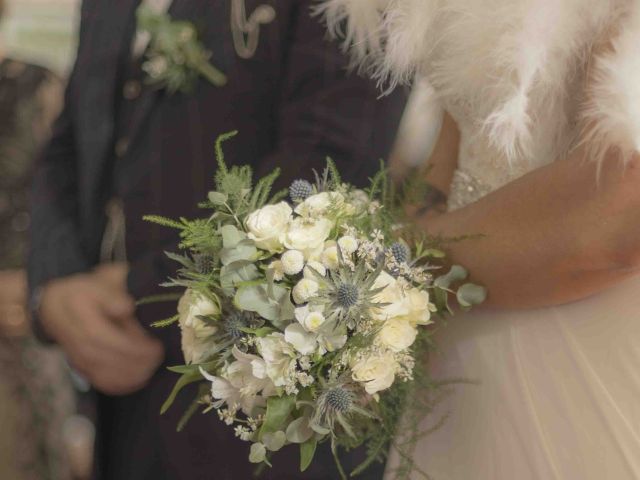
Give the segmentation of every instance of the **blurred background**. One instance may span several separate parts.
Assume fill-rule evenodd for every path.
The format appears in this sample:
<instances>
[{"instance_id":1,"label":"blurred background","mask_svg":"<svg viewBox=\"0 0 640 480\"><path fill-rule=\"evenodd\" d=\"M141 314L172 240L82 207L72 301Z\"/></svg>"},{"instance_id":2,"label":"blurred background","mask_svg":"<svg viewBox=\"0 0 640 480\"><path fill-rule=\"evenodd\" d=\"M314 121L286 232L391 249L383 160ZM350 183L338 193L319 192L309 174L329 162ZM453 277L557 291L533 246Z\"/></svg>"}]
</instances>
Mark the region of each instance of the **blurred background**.
<instances>
[{"instance_id":1,"label":"blurred background","mask_svg":"<svg viewBox=\"0 0 640 480\"><path fill-rule=\"evenodd\" d=\"M37 343L31 335L26 307L26 283L23 271L27 231L29 227L28 194L30 174L34 158L48 136L50 127L60 108L65 81L74 59L80 0L0 0L0 480L84 480L90 477L94 430L92 423L92 401L88 386L68 368L63 356L53 347L45 347ZM398 169L409 168L424 162L439 131L439 114L427 85L418 85L414 90L403 120L392 160Z\"/></svg>"},{"instance_id":2,"label":"blurred background","mask_svg":"<svg viewBox=\"0 0 640 480\"><path fill-rule=\"evenodd\" d=\"M25 304L24 262L23 258L29 221L27 192L32 164L37 151L48 137L50 125L60 108L64 82L74 57L79 2L75 0L0 0L0 427L0 480L82 480L90 477L93 437L91 404L87 386L78 378L74 378L60 353L55 348L39 346L31 335Z\"/></svg>"},{"instance_id":3,"label":"blurred background","mask_svg":"<svg viewBox=\"0 0 640 480\"><path fill-rule=\"evenodd\" d=\"M9 56L49 68L60 75L66 75L72 63L75 50L79 0L5 0L5 7L4 18L0 27L0 37L2 41L2 49Z\"/></svg>"}]
</instances>

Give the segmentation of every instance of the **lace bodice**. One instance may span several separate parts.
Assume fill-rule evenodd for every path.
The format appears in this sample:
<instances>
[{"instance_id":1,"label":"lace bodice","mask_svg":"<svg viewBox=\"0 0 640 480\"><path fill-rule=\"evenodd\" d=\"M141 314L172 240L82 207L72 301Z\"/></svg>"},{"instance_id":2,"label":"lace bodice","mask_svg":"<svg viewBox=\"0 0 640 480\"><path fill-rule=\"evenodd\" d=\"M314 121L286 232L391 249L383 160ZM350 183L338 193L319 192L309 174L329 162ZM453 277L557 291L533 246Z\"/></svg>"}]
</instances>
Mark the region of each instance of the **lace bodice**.
<instances>
[{"instance_id":1,"label":"lace bodice","mask_svg":"<svg viewBox=\"0 0 640 480\"><path fill-rule=\"evenodd\" d=\"M458 97L450 98L446 95L441 98L445 110L455 119L461 134L461 140L457 167L451 186L448 206L451 211L477 201L484 196L533 170L541 167L565 155L575 143L579 130L577 117L584 98L585 68L580 66L572 76L567 78L565 88L559 89L550 99L549 92L539 93L532 91L529 97L532 122L530 126L531 146L528 153L518 152L508 159L502 149L492 143L485 124L480 120L481 116L470 103L466 103ZM559 125L555 120L560 116L568 117L566 121ZM564 95L566 91L572 92L571 96Z\"/></svg>"}]
</instances>

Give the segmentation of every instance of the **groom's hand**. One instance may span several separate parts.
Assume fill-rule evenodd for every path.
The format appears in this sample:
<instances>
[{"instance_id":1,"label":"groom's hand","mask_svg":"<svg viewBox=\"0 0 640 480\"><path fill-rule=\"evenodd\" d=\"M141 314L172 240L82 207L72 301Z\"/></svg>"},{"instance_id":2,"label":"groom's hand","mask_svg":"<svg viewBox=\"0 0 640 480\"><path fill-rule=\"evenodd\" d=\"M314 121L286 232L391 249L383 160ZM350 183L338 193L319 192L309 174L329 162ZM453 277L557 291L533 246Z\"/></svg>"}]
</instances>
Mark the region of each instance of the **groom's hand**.
<instances>
[{"instance_id":1,"label":"groom's hand","mask_svg":"<svg viewBox=\"0 0 640 480\"><path fill-rule=\"evenodd\" d=\"M163 351L161 343L147 334L134 318L135 303L125 290L126 266L114 264L91 273L79 274L51 281L44 288L40 312L41 321L46 332L61 345L73 366L91 382L96 389L110 395L124 395L143 388L162 361Z\"/></svg>"}]
</instances>

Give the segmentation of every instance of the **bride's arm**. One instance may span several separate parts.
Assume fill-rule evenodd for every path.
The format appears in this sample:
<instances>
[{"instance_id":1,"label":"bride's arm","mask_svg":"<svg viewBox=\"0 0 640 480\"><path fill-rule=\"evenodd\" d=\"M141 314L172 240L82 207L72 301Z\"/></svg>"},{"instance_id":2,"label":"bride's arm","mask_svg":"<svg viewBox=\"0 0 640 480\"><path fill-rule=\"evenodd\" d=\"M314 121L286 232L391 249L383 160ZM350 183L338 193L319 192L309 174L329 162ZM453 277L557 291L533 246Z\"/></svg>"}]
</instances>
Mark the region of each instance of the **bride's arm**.
<instances>
[{"instance_id":1,"label":"bride's arm","mask_svg":"<svg viewBox=\"0 0 640 480\"><path fill-rule=\"evenodd\" d=\"M570 157L541 168L498 190L475 203L459 210L432 218L417 218L419 222L429 234L450 236L485 234L480 238L450 244L452 259L468 268L475 280L489 289L487 305L502 308L523 308L560 304L583 298L640 272L640 157L633 158L625 169L616 158L605 158L600 169L597 163L586 160L584 151L576 151ZM445 129L441 134L455 140L455 135ZM451 140L441 147L452 146Z\"/></svg>"}]
</instances>

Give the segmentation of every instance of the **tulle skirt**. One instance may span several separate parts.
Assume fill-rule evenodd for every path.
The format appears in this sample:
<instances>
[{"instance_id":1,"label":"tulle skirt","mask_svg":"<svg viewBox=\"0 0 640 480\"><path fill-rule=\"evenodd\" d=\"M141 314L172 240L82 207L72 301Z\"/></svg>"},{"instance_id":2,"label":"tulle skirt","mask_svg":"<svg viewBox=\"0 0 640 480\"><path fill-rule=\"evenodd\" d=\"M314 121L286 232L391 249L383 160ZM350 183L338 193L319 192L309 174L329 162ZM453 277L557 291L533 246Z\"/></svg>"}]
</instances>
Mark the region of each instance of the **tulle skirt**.
<instances>
[{"instance_id":1,"label":"tulle skirt","mask_svg":"<svg viewBox=\"0 0 640 480\"><path fill-rule=\"evenodd\" d=\"M439 429L419 441L413 455L415 464L435 480L640 480L640 276L586 300L559 307L534 310L494 313L471 313L457 316L436 335L439 351L430 358L430 369L434 378L441 380L460 378L475 382L455 384L424 423L424 429L444 415L450 415ZM398 463L398 454L392 454L386 477L394 479L393 470ZM411 478L425 478L414 473Z\"/></svg>"}]
</instances>

